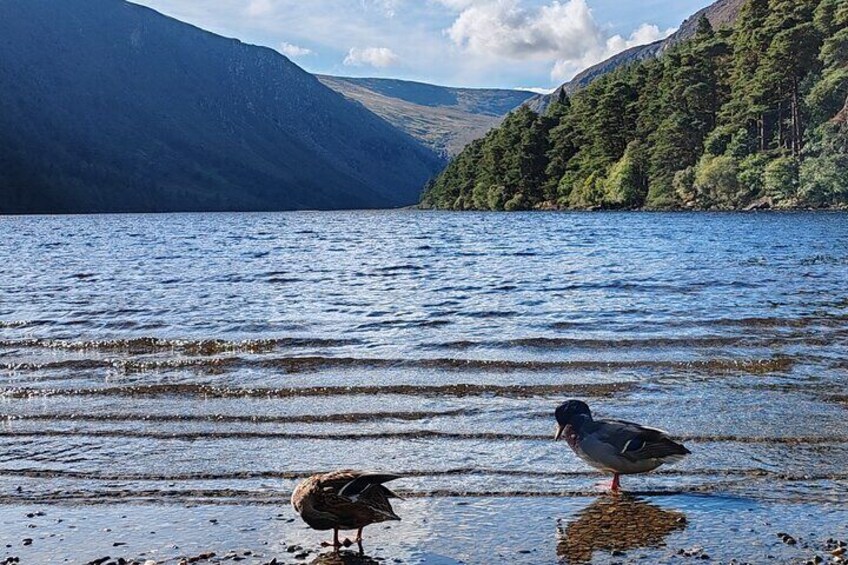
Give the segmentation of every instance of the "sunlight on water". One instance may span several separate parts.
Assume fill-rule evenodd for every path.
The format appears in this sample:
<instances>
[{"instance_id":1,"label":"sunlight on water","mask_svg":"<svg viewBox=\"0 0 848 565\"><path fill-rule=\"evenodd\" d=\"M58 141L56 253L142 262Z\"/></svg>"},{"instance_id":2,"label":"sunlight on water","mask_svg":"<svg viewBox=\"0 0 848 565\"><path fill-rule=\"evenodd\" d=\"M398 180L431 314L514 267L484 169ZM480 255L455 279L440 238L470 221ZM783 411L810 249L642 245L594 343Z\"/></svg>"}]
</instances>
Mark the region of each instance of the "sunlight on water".
<instances>
[{"instance_id":1,"label":"sunlight on water","mask_svg":"<svg viewBox=\"0 0 848 565\"><path fill-rule=\"evenodd\" d=\"M0 279L0 460L0 537L16 540L49 531L45 518L27 533L25 515L39 509L95 533L124 514L138 516L122 556L148 553L156 559L262 545L266 556L285 554L294 542L312 551L319 538L292 522L286 500L297 480L315 471L344 467L383 468L409 475L396 486L407 497L398 531L376 531L375 557L425 563L483 562L487 559L529 563L607 561L619 553L644 554L657 561L685 552L737 557L719 538L730 534L751 541L742 557L796 558L765 524L774 508L790 508L783 527L837 536L848 484L848 430L845 426L848 329L848 216L837 214L712 215L604 214L465 215L395 212L0 218L0 249L9 260ZM597 499L601 478L551 439L554 407L567 396L585 398L598 413L660 426L688 443L694 454L678 466L624 482L641 499ZM85 541L62 526L63 547L45 538L14 554L69 556ZM145 533L165 515L177 525L170 537ZM224 537L206 527L211 519L230 521ZM313 551L299 561L333 562ZM753 533L744 530L743 512L751 512ZM173 549L179 538L198 546ZM86 508L99 509L89 523Z\"/></svg>"}]
</instances>

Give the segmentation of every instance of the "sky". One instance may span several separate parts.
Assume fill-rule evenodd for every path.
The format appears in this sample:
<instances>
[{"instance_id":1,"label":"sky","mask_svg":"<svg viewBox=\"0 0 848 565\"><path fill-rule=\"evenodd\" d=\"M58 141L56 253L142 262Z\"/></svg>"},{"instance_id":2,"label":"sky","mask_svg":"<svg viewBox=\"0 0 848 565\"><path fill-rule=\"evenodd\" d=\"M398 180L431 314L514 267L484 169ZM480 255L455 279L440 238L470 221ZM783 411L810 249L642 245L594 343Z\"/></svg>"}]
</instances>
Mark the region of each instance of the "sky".
<instances>
[{"instance_id":1,"label":"sky","mask_svg":"<svg viewBox=\"0 0 848 565\"><path fill-rule=\"evenodd\" d=\"M710 4L712 0L213 0L132 0L221 35L276 49L309 72L345 76L398 78L451 86L544 89L553 89L587 67L629 47L658 40L672 33L684 19Z\"/></svg>"}]
</instances>

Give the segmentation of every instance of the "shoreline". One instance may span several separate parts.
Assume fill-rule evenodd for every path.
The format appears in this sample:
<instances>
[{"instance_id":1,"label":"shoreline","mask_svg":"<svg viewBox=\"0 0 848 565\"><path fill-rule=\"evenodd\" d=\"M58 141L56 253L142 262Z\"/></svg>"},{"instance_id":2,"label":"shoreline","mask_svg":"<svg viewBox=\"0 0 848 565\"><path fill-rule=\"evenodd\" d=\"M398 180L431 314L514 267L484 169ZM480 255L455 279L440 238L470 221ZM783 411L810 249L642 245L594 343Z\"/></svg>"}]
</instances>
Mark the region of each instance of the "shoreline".
<instances>
[{"instance_id":1,"label":"shoreline","mask_svg":"<svg viewBox=\"0 0 848 565\"><path fill-rule=\"evenodd\" d=\"M819 214L831 214L848 213L848 206L820 208L789 207L746 210L742 209L693 209L679 208L657 209L648 208L628 209L613 209L541 208L509 211L501 210L457 210L436 208L414 205L400 208L370 208L319 210L314 209L294 210L230 210L198 211L194 210L178 211L123 211L101 212L43 212L7 213L0 211L0 219L25 218L64 218L153 216L160 217L189 215L193 216L208 215L231 215L235 214L252 215L287 214L343 214L415 212L453 213L462 214L502 214L506 215L529 214L664 214L672 215L689 214L703 215L712 214L800 214L804 213Z\"/></svg>"},{"instance_id":2,"label":"shoreline","mask_svg":"<svg viewBox=\"0 0 848 565\"><path fill-rule=\"evenodd\" d=\"M600 494L596 497L501 500L483 496L465 499L416 500L402 501L397 507L404 521L366 529L364 557L345 549L340 557L319 545L327 534L308 530L285 504L277 507L247 505L223 506L185 500L184 506L126 503L102 506L3 504L0 521L0 537L5 541L0 563L77 563L161 565L242 563L248 565L311 563L413 563L435 565L505 561L522 564L645 562L678 564L681 559L708 562L800 562L841 563L848 546L848 512L838 503L769 502L717 495L666 495L648 498Z\"/></svg>"}]
</instances>

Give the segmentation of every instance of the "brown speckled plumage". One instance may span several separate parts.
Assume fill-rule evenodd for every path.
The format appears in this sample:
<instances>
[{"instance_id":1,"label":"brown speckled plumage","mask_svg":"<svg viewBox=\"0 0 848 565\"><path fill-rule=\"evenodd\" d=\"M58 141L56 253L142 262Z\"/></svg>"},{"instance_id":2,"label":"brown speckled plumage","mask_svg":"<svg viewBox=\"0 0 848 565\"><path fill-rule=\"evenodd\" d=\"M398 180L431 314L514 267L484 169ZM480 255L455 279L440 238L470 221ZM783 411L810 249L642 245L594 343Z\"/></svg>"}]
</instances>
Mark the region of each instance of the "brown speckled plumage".
<instances>
[{"instance_id":1,"label":"brown speckled plumage","mask_svg":"<svg viewBox=\"0 0 848 565\"><path fill-rule=\"evenodd\" d=\"M298 485L291 497L292 506L309 526L317 530L358 530L369 525L391 520L400 520L393 510L389 499L398 497L382 484L402 477L391 474L369 473L351 470L342 470L313 476Z\"/></svg>"}]
</instances>

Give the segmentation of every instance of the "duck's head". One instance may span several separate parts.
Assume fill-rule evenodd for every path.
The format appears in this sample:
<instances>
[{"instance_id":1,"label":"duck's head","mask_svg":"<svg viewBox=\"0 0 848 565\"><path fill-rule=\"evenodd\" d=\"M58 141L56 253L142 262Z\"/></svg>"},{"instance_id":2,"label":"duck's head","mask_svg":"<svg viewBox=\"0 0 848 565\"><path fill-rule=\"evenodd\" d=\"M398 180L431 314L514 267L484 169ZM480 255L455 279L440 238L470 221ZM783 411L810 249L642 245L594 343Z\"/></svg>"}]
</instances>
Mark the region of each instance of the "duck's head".
<instances>
[{"instance_id":1,"label":"duck's head","mask_svg":"<svg viewBox=\"0 0 848 565\"><path fill-rule=\"evenodd\" d=\"M567 427L571 427L575 431L579 431L585 423L592 420L591 412L588 405L582 401L574 400L569 400L556 409L555 414L557 425L557 429L555 437L555 441L561 439Z\"/></svg>"}]
</instances>

